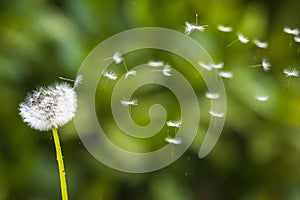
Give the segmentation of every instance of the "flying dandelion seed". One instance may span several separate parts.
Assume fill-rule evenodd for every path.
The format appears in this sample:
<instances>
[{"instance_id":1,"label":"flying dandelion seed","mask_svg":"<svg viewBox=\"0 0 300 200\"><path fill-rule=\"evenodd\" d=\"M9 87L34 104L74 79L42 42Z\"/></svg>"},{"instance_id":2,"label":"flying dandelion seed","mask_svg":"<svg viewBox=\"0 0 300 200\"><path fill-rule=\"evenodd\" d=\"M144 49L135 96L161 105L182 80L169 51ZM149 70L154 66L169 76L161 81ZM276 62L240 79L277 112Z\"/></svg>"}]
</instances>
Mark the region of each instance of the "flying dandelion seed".
<instances>
[{"instance_id":1,"label":"flying dandelion seed","mask_svg":"<svg viewBox=\"0 0 300 200\"><path fill-rule=\"evenodd\" d=\"M126 98L123 98L123 100L121 100L121 104L124 106L134 105L138 105L138 100L136 99L127 100Z\"/></svg>"},{"instance_id":2,"label":"flying dandelion seed","mask_svg":"<svg viewBox=\"0 0 300 200\"><path fill-rule=\"evenodd\" d=\"M267 42L263 42L256 39L254 39L253 42L256 46L260 48L265 49L268 47L268 43Z\"/></svg>"},{"instance_id":3,"label":"flying dandelion seed","mask_svg":"<svg viewBox=\"0 0 300 200\"><path fill-rule=\"evenodd\" d=\"M286 68L283 70L283 74L284 73L287 78L288 76L288 82L286 87L287 87L288 90L290 83L292 77L298 77L299 75L299 71L295 68Z\"/></svg>"},{"instance_id":4,"label":"flying dandelion seed","mask_svg":"<svg viewBox=\"0 0 300 200\"><path fill-rule=\"evenodd\" d=\"M210 110L209 113L211 116L221 118L225 116L225 113L213 111L214 110Z\"/></svg>"},{"instance_id":5,"label":"flying dandelion seed","mask_svg":"<svg viewBox=\"0 0 300 200\"><path fill-rule=\"evenodd\" d=\"M237 39L236 39L226 46L229 47L238 41L240 41L240 43L245 44L249 42L249 39L247 37L240 33L237 33Z\"/></svg>"},{"instance_id":6,"label":"flying dandelion seed","mask_svg":"<svg viewBox=\"0 0 300 200\"><path fill-rule=\"evenodd\" d=\"M185 34L190 35L193 31L197 30L201 32L205 31L208 26L209 25L199 25L201 26L194 25L188 22L185 22Z\"/></svg>"},{"instance_id":7,"label":"flying dandelion seed","mask_svg":"<svg viewBox=\"0 0 300 200\"><path fill-rule=\"evenodd\" d=\"M210 64L206 64L202 62L198 62L198 65L203 68L209 71L212 69L211 65Z\"/></svg>"},{"instance_id":8,"label":"flying dandelion seed","mask_svg":"<svg viewBox=\"0 0 300 200\"><path fill-rule=\"evenodd\" d=\"M162 61L149 61L148 64L149 66L154 67L160 67L164 66L164 62Z\"/></svg>"},{"instance_id":9,"label":"flying dandelion seed","mask_svg":"<svg viewBox=\"0 0 300 200\"><path fill-rule=\"evenodd\" d=\"M220 71L218 74L220 77L229 79L232 78L233 78L233 73L231 72Z\"/></svg>"},{"instance_id":10,"label":"flying dandelion seed","mask_svg":"<svg viewBox=\"0 0 300 200\"><path fill-rule=\"evenodd\" d=\"M166 64L163 69L162 71L163 75L167 76L171 76L171 69L170 65Z\"/></svg>"},{"instance_id":11,"label":"flying dandelion seed","mask_svg":"<svg viewBox=\"0 0 300 200\"><path fill-rule=\"evenodd\" d=\"M118 64L122 62L122 54L120 52L116 52L113 56L112 58L115 63Z\"/></svg>"},{"instance_id":12,"label":"flying dandelion seed","mask_svg":"<svg viewBox=\"0 0 300 200\"><path fill-rule=\"evenodd\" d=\"M182 121L168 121L167 124L167 126L172 127L176 127L177 128L181 127L182 123Z\"/></svg>"},{"instance_id":13,"label":"flying dandelion seed","mask_svg":"<svg viewBox=\"0 0 300 200\"><path fill-rule=\"evenodd\" d=\"M177 138L166 137L165 140L167 142L171 144L173 144L178 145L182 143L181 139L177 137Z\"/></svg>"},{"instance_id":14,"label":"flying dandelion seed","mask_svg":"<svg viewBox=\"0 0 300 200\"><path fill-rule=\"evenodd\" d=\"M284 27L283 31L288 34L295 36L299 35L300 32L298 28L295 28L293 29L289 27Z\"/></svg>"},{"instance_id":15,"label":"flying dandelion seed","mask_svg":"<svg viewBox=\"0 0 300 200\"><path fill-rule=\"evenodd\" d=\"M248 66L251 68L262 67L265 72L269 71L271 66L270 62L267 62L269 61L265 58L263 59L262 60L261 64L259 64Z\"/></svg>"},{"instance_id":16,"label":"flying dandelion seed","mask_svg":"<svg viewBox=\"0 0 300 200\"><path fill-rule=\"evenodd\" d=\"M232 32L233 28L232 30L232 27L228 26L219 25L218 24L217 29L222 32L227 32L225 33L229 32Z\"/></svg>"},{"instance_id":17,"label":"flying dandelion seed","mask_svg":"<svg viewBox=\"0 0 300 200\"><path fill-rule=\"evenodd\" d=\"M116 80L118 77L117 73L116 73L112 71L109 71L104 73L104 77L105 77L111 80Z\"/></svg>"},{"instance_id":18,"label":"flying dandelion seed","mask_svg":"<svg viewBox=\"0 0 300 200\"><path fill-rule=\"evenodd\" d=\"M130 71L128 71L125 75L125 79L126 79L130 76L136 76L137 72L138 71L132 70Z\"/></svg>"},{"instance_id":19,"label":"flying dandelion seed","mask_svg":"<svg viewBox=\"0 0 300 200\"><path fill-rule=\"evenodd\" d=\"M211 63L209 64L211 68L218 69L219 69L223 68L224 64L223 62L217 64Z\"/></svg>"},{"instance_id":20,"label":"flying dandelion seed","mask_svg":"<svg viewBox=\"0 0 300 200\"><path fill-rule=\"evenodd\" d=\"M262 95L256 95L255 98L259 101L263 102L268 101L269 97L270 96Z\"/></svg>"},{"instance_id":21,"label":"flying dandelion seed","mask_svg":"<svg viewBox=\"0 0 300 200\"><path fill-rule=\"evenodd\" d=\"M269 96L265 95L255 95L256 100L258 100L260 102L265 102L269 100ZM258 103L253 111L256 112L257 111L260 104Z\"/></svg>"},{"instance_id":22,"label":"flying dandelion seed","mask_svg":"<svg viewBox=\"0 0 300 200\"><path fill-rule=\"evenodd\" d=\"M210 93L208 92L205 94L206 98L214 100L219 98L220 97L219 93Z\"/></svg>"}]
</instances>

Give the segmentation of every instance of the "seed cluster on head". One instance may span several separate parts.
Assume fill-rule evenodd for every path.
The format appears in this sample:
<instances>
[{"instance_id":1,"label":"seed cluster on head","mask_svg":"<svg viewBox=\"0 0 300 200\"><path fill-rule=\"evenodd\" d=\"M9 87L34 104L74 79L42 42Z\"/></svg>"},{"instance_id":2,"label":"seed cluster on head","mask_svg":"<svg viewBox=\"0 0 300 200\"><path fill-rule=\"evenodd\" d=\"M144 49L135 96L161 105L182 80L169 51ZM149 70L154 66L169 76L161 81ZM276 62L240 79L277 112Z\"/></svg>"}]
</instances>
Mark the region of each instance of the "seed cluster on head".
<instances>
[{"instance_id":1,"label":"seed cluster on head","mask_svg":"<svg viewBox=\"0 0 300 200\"><path fill-rule=\"evenodd\" d=\"M34 91L28 94L24 102L19 105L20 114L24 122L28 123L29 126L37 130L43 131L47 131L52 129L52 127L58 128L64 125L70 121L75 115L77 107L77 96L74 87L72 87L66 83L57 83L52 86L46 87L41 87Z\"/></svg>"}]
</instances>

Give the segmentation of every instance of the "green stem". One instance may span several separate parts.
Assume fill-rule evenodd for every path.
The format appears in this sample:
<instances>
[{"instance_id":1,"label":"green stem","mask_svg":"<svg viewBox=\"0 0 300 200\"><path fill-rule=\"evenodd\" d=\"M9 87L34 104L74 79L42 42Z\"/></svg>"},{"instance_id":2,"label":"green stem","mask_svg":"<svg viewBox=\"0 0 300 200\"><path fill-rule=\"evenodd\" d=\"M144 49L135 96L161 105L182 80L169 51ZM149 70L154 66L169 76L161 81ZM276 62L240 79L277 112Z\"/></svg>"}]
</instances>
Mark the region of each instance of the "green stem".
<instances>
[{"instance_id":1,"label":"green stem","mask_svg":"<svg viewBox=\"0 0 300 200\"><path fill-rule=\"evenodd\" d=\"M58 166L60 179L61 191L62 196L62 200L68 200L67 187L65 173L63 159L60 143L58 133L56 128L54 126L52 129L53 135L56 151Z\"/></svg>"}]
</instances>

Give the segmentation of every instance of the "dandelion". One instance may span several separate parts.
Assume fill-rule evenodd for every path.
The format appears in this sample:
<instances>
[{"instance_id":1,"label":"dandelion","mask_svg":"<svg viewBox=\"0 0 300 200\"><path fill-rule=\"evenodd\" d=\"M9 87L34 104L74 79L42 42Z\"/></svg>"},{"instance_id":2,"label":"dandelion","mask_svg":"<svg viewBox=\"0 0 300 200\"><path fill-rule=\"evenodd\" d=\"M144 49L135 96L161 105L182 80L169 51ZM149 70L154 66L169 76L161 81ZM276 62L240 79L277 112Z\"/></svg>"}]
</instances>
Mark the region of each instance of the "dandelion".
<instances>
[{"instance_id":1,"label":"dandelion","mask_svg":"<svg viewBox=\"0 0 300 200\"><path fill-rule=\"evenodd\" d=\"M260 102L263 102L268 101L269 97L270 96L262 95L256 95L255 98ZM256 112L259 106L259 103L258 103L256 107L253 111Z\"/></svg>"},{"instance_id":2,"label":"dandelion","mask_svg":"<svg viewBox=\"0 0 300 200\"><path fill-rule=\"evenodd\" d=\"M132 70L130 71L128 71L125 75L125 79L126 79L131 75L132 76L136 76L137 72L138 71Z\"/></svg>"},{"instance_id":3,"label":"dandelion","mask_svg":"<svg viewBox=\"0 0 300 200\"><path fill-rule=\"evenodd\" d=\"M218 25L217 28L219 31L224 32L231 32L232 31L232 27L228 26Z\"/></svg>"},{"instance_id":4,"label":"dandelion","mask_svg":"<svg viewBox=\"0 0 300 200\"><path fill-rule=\"evenodd\" d=\"M121 104L124 106L134 105L138 105L138 100L136 99L128 100L125 98L124 97L122 101L121 99Z\"/></svg>"},{"instance_id":5,"label":"dandelion","mask_svg":"<svg viewBox=\"0 0 300 200\"><path fill-rule=\"evenodd\" d=\"M269 71L271 66L271 64L266 60L268 59L263 59L261 64L254 65L248 66L251 68L262 67L265 72Z\"/></svg>"},{"instance_id":6,"label":"dandelion","mask_svg":"<svg viewBox=\"0 0 300 200\"><path fill-rule=\"evenodd\" d=\"M283 31L288 34L296 36L299 35L300 32L298 28L293 29L288 27L284 27Z\"/></svg>"},{"instance_id":7,"label":"dandelion","mask_svg":"<svg viewBox=\"0 0 300 200\"><path fill-rule=\"evenodd\" d=\"M165 141L172 144L178 145L182 143L181 139L177 137L173 138L171 137L167 137L166 136Z\"/></svg>"},{"instance_id":8,"label":"dandelion","mask_svg":"<svg viewBox=\"0 0 300 200\"><path fill-rule=\"evenodd\" d=\"M31 128L41 131L50 131L53 127L56 128L61 127L71 120L74 116L77 108L77 98L76 93L73 87L66 83L61 83L45 88L40 88L33 92L28 94L24 102L21 103L19 108L21 116L24 122L28 123Z\"/></svg>"},{"instance_id":9,"label":"dandelion","mask_svg":"<svg viewBox=\"0 0 300 200\"><path fill-rule=\"evenodd\" d=\"M26 123L32 128L41 131L47 131L52 130L54 140L59 171L60 181L62 200L67 200L68 198L66 180L63 159L57 128L61 127L70 121L75 115L77 108L77 97L75 89L82 80L82 76L78 76L74 82L75 82L73 87L66 83L57 83L51 86L45 88L41 87L36 90L29 93L23 102L19 106L20 115L25 123Z\"/></svg>"},{"instance_id":10,"label":"dandelion","mask_svg":"<svg viewBox=\"0 0 300 200\"><path fill-rule=\"evenodd\" d=\"M107 71L104 73L104 77L105 77L111 80L116 80L118 77L117 73L116 73L112 71Z\"/></svg>"},{"instance_id":11,"label":"dandelion","mask_svg":"<svg viewBox=\"0 0 300 200\"><path fill-rule=\"evenodd\" d=\"M229 72L221 71L218 73L219 76L225 78L229 78L227 79L233 78L233 73Z\"/></svg>"},{"instance_id":12,"label":"dandelion","mask_svg":"<svg viewBox=\"0 0 300 200\"><path fill-rule=\"evenodd\" d=\"M154 67L160 67L164 66L164 62L162 61L149 61L148 64L149 66Z\"/></svg>"},{"instance_id":13,"label":"dandelion","mask_svg":"<svg viewBox=\"0 0 300 200\"><path fill-rule=\"evenodd\" d=\"M249 39L247 37L240 33L237 34L237 39L232 42L226 46L229 47L235 43L235 42L239 41L243 44L245 44L249 42Z\"/></svg>"},{"instance_id":14,"label":"dandelion","mask_svg":"<svg viewBox=\"0 0 300 200\"><path fill-rule=\"evenodd\" d=\"M283 71L283 72L286 76L287 77L288 77L287 89L289 88L290 82L292 77L298 77L299 75L299 71L295 68L288 68L290 69L285 68Z\"/></svg>"},{"instance_id":15,"label":"dandelion","mask_svg":"<svg viewBox=\"0 0 300 200\"><path fill-rule=\"evenodd\" d=\"M167 124L167 126L172 127L176 127L177 128L181 127L182 123L182 121L168 121Z\"/></svg>"},{"instance_id":16,"label":"dandelion","mask_svg":"<svg viewBox=\"0 0 300 200\"><path fill-rule=\"evenodd\" d=\"M268 47L268 43L266 42L262 42L256 39L254 39L253 42L256 46L260 48L265 49Z\"/></svg>"},{"instance_id":17,"label":"dandelion","mask_svg":"<svg viewBox=\"0 0 300 200\"><path fill-rule=\"evenodd\" d=\"M209 114L210 114L214 117L216 117L221 118L225 116L225 113L218 112L211 110L210 109Z\"/></svg>"},{"instance_id":18,"label":"dandelion","mask_svg":"<svg viewBox=\"0 0 300 200\"><path fill-rule=\"evenodd\" d=\"M205 94L206 98L211 99L218 99L220 97L219 93L210 93L208 92Z\"/></svg>"}]
</instances>

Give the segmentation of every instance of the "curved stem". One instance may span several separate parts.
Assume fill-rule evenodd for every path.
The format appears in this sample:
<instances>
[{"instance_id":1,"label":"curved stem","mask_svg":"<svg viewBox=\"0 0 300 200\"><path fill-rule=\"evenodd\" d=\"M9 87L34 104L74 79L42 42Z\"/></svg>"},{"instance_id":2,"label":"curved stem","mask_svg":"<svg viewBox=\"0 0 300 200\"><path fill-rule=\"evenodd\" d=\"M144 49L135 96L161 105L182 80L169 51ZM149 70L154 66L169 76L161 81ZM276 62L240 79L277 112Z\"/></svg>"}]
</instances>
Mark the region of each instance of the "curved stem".
<instances>
[{"instance_id":1,"label":"curved stem","mask_svg":"<svg viewBox=\"0 0 300 200\"><path fill-rule=\"evenodd\" d=\"M67 187L65 173L63 159L60 143L58 133L56 128L54 126L52 129L53 135L56 151L56 153L58 165L60 179L61 191L62 196L62 200L68 200Z\"/></svg>"}]
</instances>

